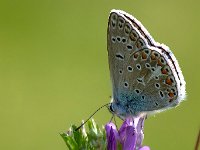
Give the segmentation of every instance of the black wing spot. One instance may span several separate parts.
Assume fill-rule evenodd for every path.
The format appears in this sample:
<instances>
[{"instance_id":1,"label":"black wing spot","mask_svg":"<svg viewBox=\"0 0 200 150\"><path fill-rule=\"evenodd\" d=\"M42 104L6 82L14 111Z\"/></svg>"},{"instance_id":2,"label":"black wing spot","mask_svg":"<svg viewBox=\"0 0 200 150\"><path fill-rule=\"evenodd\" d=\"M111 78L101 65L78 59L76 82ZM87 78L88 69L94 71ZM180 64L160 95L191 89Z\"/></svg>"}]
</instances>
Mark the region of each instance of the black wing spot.
<instances>
[{"instance_id":1,"label":"black wing spot","mask_svg":"<svg viewBox=\"0 0 200 150\"><path fill-rule=\"evenodd\" d=\"M118 35L117 40L119 43L121 40L121 39Z\"/></svg>"},{"instance_id":2,"label":"black wing spot","mask_svg":"<svg viewBox=\"0 0 200 150\"><path fill-rule=\"evenodd\" d=\"M160 59L162 64L163 62L164 64L164 59L163 58Z\"/></svg>"},{"instance_id":3,"label":"black wing spot","mask_svg":"<svg viewBox=\"0 0 200 150\"><path fill-rule=\"evenodd\" d=\"M133 70L134 69L130 66L128 66L127 69L129 72L132 72Z\"/></svg>"},{"instance_id":4,"label":"black wing spot","mask_svg":"<svg viewBox=\"0 0 200 150\"><path fill-rule=\"evenodd\" d=\"M156 53L153 54L157 57L158 57L158 54Z\"/></svg>"},{"instance_id":5,"label":"black wing spot","mask_svg":"<svg viewBox=\"0 0 200 150\"><path fill-rule=\"evenodd\" d=\"M161 91L159 91L160 96L163 98L164 97L164 93Z\"/></svg>"},{"instance_id":6,"label":"black wing spot","mask_svg":"<svg viewBox=\"0 0 200 150\"><path fill-rule=\"evenodd\" d=\"M135 91L138 95L140 92L140 90L136 89Z\"/></svg>"},{"instance_id":7,"label":"black wing spot","mask_svg":"<svg viewBox=\"0 0 200 150\"><path fill-rule=\"evenodd\" d=\"M142 48L144 45L143 41L139 40L139 42Z\"/></svg>"},{"instance_id":8,"label":"black wing spot","mask_svg":"<svg viewBox=\"0 0 200 150\"><path fill-rule=\"evenodd\" d=\"M173 84L174 82L174 81L171 77L170 79Z\"/></svg>"},{"instance_id":9,"label":"black wing spot","mask_svg":"<svg viewBox=\"0 0 200 150\"><path fill-rule=\"evenodd\" d=\"M151 67L149 63L147 63L145 64L146 68L150 68Z\"/></svg>"},{"instance_id":10,"label":"black wing spot","mask_svg":"<svg viewBox=\"0 0 200 150\"><path fill-rule=\"evenodd\" d=\"M125 43L126 43L126 39L124 38L122 38L122 42Z\"/></svg>"},{"instance_id":11,"label":"black wing spot","mask_svg":"<svg viewBox=\"0 0 200 150\"><path fill-rule=\"evenodd\" d=\"M113 36L112 38L112 42L115 43L116 41L116 40Z\"/></svg>"},{"instance_id":12,"label":"black wing spot","mask_svg":"<svg viewBox=\"0 0 200 150\"><path fill-rule=\"evenodd\" d=\"M127 82L124 82L124 86L127 88L129 86Z\"/></svg>"},{"instance_id":13,"label":"black wing spot","mask_svg":"<svg viewBox=\"0 0 200 150\"><path fill-rule=\"evenodd\" d=\"M138 70L141 70L141 66L142 65L138 64L136 66Z\"/></svg>"},{"instance_id":14,"label":"black wing spot","mask_svg":"<svg viewBox=\"0 0 200 150\"><path fill-rule=\"evenodd\" d=\"M133 48L133 46L131 45L127 45L128 50L132 50Z\"/></svg>"},{"instance_id":15,"label":"black wing spot","mask_svg":"<svg viewBox=\"0 0 200 150\"><path fill-rule=\"evenodd\" d=\"M153 67L150 69L153 71L155 71L155 68Z\"/></svg>"},{"instance_id":16,"label":"black wing spot","mask_svg":"<svg viewBox=\"0 0 200 150\"><path fill-rule=\"evenodd\" d=\"M160 88L160 84L158 83L155 84L156 88Z\"/></svg>"},{"instance_id":17,"label":"black wing spot","mask_svg":"<svg viewBox=\"0 0 200 150\"><path fill-rule=\"evenodd\" d=\"M137 78L137 81L141 83L143 82L141 79Z\"/></svg>"},{"instance_id":18,"label":"black wing spot","mask_svg":"<svg viewBox=\"0 0 200 150\"><path fill-rule=\"evenodd\" d=\"M116 54L116 58L123 60L124 58L125 57L120 54Z\"/></svg>"}]
</instances>

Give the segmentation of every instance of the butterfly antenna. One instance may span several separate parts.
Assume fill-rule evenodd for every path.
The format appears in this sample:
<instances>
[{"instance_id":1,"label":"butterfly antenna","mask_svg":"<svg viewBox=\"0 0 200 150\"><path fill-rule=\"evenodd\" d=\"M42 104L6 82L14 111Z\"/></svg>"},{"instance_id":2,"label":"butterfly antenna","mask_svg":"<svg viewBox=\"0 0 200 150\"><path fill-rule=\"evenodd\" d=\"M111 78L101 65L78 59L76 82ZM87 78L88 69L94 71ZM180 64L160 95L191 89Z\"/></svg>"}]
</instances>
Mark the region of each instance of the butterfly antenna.
<instances>
[{"instance_id":1,"label":"butterfly antenna","mask_svg":"<svg viewBox=\"0 0 200 150\"><path fill-rule=\"evenodd\" d=\"M82 123L79 127L74 130L76 131L78 130L89 120L101 109L106 106L109 107L107 106L111 103L108 103L104 105L97 109L87 120Z\"/></svg>"}]
</instances>

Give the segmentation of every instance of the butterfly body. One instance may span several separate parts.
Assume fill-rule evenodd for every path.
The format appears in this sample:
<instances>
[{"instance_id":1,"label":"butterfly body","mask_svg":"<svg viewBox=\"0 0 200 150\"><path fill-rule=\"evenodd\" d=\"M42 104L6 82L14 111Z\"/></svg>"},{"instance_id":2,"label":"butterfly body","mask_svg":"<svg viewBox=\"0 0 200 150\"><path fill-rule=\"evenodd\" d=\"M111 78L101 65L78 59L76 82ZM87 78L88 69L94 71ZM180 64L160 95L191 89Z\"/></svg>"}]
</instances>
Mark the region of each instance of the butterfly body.
<instances>
[{"instance_id":1,"label":"butterfly body","mask_svg":"<svg viewBox=\"0 0 200 150\"><path fill-rule=\"evenodd\" d=\"M109 65L112 84L113 91L113 95L110 107L111 111L121 118L123 119L129 116L136 117L145 114L153 113L165 110L176 106L184 99L185 95L185 82L181 71L177 61L175 57L168 47L162 44L155 42L148 32L144 27L137 19L123 11L119 10L112 10L110 14L108 25L108 38L107 36Z\"/></svg>"}]
</instances>

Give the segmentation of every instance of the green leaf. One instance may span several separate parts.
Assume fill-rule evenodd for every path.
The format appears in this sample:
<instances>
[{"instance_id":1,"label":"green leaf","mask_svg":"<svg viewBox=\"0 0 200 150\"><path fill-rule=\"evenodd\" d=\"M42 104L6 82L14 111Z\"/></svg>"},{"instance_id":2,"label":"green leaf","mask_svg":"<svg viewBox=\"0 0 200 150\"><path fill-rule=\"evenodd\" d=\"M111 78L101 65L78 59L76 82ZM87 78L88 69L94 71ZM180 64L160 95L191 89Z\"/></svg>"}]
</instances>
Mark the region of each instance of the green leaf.
<instances>
[{"instance_id":1,"label":"green leaf","mask_svg":"<svg viewBox=\"0 0 200 150\"><path fill-rule=\"evenodd\" d=\"M86 131L85 126L81 127L80 129L76 131L76 128L78 128L74 125L72 125L67 133L62 133L60 134L69 149L72 150L76 149L83 150L101 150L106 149L106 133L104 127L100 128L99 127L92 118L91 120L88 121L86 125L87 125L87 129Z\"/></svg>"}]
</instances>

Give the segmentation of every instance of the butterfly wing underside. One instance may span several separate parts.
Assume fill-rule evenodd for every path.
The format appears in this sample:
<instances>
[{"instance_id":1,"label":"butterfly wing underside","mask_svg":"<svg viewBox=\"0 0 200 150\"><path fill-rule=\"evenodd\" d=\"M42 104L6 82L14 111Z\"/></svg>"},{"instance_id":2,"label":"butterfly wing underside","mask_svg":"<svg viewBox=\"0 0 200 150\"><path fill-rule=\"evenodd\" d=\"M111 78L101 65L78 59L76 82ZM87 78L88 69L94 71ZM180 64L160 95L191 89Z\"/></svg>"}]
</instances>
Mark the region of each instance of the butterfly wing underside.
<instances>
[{"instance_id":1,"label":"butterfly wing underside","mask_svg":"<svg viewBox=\"0 0 200 150\"><path fill-rule=\"evenodd\" d=\"M125 117L129 115L134 116L144 112L152 112L164 110L168 108L176 106L184 98L185 94L185 82L177 61L171 51L165 46L155 42L148 32L142 25L139 21L132 16L122 11L118 10L112 10L110 14L108 25L107 45L110 73L112 83L113 93L113 99L112 104L116 114L122 117Z\"/></svg>"}]
</instances>

